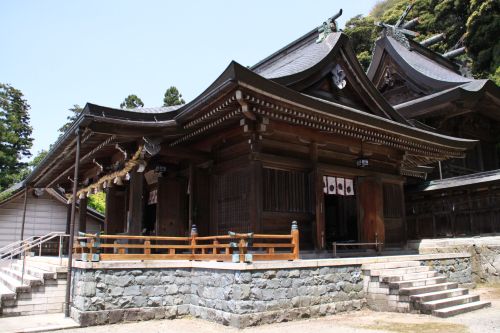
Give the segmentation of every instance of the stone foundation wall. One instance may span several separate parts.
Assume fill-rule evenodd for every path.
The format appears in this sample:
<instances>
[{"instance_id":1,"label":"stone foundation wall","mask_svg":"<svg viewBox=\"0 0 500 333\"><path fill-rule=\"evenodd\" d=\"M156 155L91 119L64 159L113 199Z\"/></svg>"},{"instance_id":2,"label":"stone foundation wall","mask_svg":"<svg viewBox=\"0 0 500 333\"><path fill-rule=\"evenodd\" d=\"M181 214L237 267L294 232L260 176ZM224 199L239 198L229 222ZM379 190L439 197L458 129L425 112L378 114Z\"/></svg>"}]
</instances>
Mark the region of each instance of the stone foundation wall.
<instances>
[{"instance_id":1,"label":"stone foundation wall","mask_svg":"<svg viewBox=\"0 0 500 333\"><path fill-rule=\"evenodd\" d=\"M181 317L188 314L200 318L240 328L254 325L292 320L300 318L316 317L361 308L365 302L361 272L361 265L346 266L287 269L249 270L242 271L195 268L135 269L131 270L113 269L99 270L75 268L74 272L72 317L84 326L130 321Z\"/></svg>"},{"instance_id":2,"label":"stone foundation wall","mask_svg":"<svg viewBox=\"0 0 500 333\"><path fill-rule=\"evenodd\" d=\"M432 269L436 271L440 276L446 276L448 282L456 282L463 286L472 287L473 283L472 272L471 260L468 256L464 258L456 258L440 259L424 260L420 261L422 266L428 266Z\"/></svg>"},{"instance_id":3,"label":"stone foundation wall","mask_svg":"<svg viewBox=\"0 0 500 333\"><path fill-rule=\"evenodd\" d=\"M417 249L421 254L448 253L467 253L471 255L472 279L475 283L494 282L500 282L500 236L491 236L487 237L456 238L446 239L427 239L419 241L414 241L409 243L410 248Z\"/></svg>"}]
</instances>

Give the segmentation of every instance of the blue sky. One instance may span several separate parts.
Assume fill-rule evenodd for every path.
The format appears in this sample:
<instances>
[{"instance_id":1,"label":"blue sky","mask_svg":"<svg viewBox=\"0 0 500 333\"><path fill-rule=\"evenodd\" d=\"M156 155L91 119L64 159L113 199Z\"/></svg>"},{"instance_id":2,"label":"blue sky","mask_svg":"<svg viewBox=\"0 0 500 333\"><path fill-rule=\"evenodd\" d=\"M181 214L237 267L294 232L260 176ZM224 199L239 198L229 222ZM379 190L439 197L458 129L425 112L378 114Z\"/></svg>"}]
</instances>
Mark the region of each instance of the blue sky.
<instances>
[{"instance_id":1,"label":"blue sky","mask_svg":"<svg viewBox=\"0 0 500 333\"><path fill-rule=\"evenodd\" d=\"M166 89L172 85L177 86L187 102L197 96L234 60L245 66L253 64L317 26L343 7L344 13L338 21L341 28L349 18L359 14L367 14L378 0L348 1L264 1L260 0L246 1L148 1L93 1L14 1L0 0L0 32L2 42L0 52L0 82L8 83L21 90L31 106L30 114L34 140L32 153L48 148L58 137L57 129L64 124L70 107L74 104L84 105L89 102L116 108L128 94L137 94L147 106L160 106Z\"/></svg>"}]
</instances>

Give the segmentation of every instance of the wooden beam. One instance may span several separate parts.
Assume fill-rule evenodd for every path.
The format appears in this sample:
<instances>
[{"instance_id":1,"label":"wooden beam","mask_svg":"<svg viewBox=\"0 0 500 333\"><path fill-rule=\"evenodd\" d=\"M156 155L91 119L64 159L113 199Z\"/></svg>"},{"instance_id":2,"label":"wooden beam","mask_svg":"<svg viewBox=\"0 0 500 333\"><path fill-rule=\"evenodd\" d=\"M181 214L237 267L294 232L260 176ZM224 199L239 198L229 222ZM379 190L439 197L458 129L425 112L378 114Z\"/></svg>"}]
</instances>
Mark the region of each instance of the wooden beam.
<instances>
[{"instance_id":1,"label":"wooden beam","mask_svg":"<svg viewBox=\"0 0 500 333\"><path fill-rule=\"evenodd\" d=\"M207 152L190 148L162 146L162 147L158 155L166 157L173 157L190 160L198 163L207 161L212 159L211 154Z\"/></svg>"}]
</instances>

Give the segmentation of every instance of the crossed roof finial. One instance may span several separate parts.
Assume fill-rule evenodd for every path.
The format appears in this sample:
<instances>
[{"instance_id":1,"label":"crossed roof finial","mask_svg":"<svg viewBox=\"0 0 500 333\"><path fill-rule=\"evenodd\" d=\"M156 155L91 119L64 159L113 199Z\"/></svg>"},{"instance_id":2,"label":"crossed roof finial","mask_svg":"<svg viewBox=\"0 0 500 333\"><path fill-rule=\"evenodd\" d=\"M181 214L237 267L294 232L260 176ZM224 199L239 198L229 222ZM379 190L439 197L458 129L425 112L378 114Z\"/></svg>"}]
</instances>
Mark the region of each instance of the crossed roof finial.
<instances>
[{"instance_id":1,"label":"crossed roof finial","mask_svg":"<svg viewBox=\"0 0 500 333\"><path fill-rule=\"evenodd\" d=\"M406 7L406 8L396 23L392 25L382 22L376 22L375 24L380 27L384 28L384 33L393 37L406 47L410 49L408 38L407 36L415 37L419 35L419 33L408 29L416 24L419 18L404 23L408 14L413 7L413 2Z\"/></svg>"},{"instance_id":2,"label":"crossed roof finial","mask_svg":"<svg viewBox=\"0 0 500 333\"><path fill-rule=\"evenodd\" d=\"M316 43L321 43L330 33L339 31L337 30L337 24L335 20L342 15L342 9L340 9L338 13L325 21L318 29L319 35L316 41Z\"/></svg>"}]
</instances>

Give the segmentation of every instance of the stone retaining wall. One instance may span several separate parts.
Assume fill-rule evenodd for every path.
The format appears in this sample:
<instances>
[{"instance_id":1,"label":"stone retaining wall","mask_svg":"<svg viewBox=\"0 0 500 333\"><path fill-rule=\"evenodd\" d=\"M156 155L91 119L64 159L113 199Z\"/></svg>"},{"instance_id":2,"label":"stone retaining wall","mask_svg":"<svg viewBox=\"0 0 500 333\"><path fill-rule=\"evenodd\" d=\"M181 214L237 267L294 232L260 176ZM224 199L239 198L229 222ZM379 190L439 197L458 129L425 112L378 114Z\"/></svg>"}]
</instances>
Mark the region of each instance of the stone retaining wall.
<instances>
[{"instance_id":1,"label":"stone retaining wall","mask_svg":"<svg viewBox=\"0 0 500 333\"><path fill-rule=\"evenodd\" d=\"M83 326L140 320L181 317L188 314L200 318L240 328L254 325L292 320L300 318L316 317L343 311L360 309L365 301L360 265L356 266L288 269L253 271L234 271L191 268L173 269L95 270L75 269L74 276L73 302L72 317Z\"/></svg>"},{"instance_id":2,"label":"stone retaining wall","mask_svg":"<svg viewBox=\"0 0 500 333\"><path fill-rule=\"evenodd\" d=\"M363 286L362 263L416 260L434 265L450 276L457 263L466 265L468 256L456 254L427 255L338 259L304 260L289 262L264 262L247 265L230 263L154 261L144 262L107 262L91 263L77 262L73 271L73 300L71 316L83 326L109 324L118 322L182 317L188 315L239 328L262 324L279 322L334 314L340 312L361 309L366 303L366 296ZM471 268L464 268L465 276ZM468 278L456 277L464 280Z\"/></svg>"},{"instance_id":3,"label":"stone retaining wall","mask_svg":"<svg viewBox=\"0 0 500 333\"><path fill-rule=\"evenodd\" d=\"M420 261L422 266L429 266L434 270L441 276L446 276L448 282L457 282L462 286L469 287L473 286L471 259L468 257L464 257L462 258L454 258L438 259L424 260Z\"/></svg>"},{"instance_id":4,"label":"stone retaining wall","mask_svg":"<svg viewBox=\"0 0 500 333\"><path fill-rule=\"evenodd\" d=\"M419 241L413 241L409 243L410 248L417 249L422 254L448 253L452 252L457 253L466 253L471 256L472 280L477 283L492 282L500 282L500 236L490 236L486 237L455 238L439 239L427 239Z\"/></svg>"}]
</instances>

